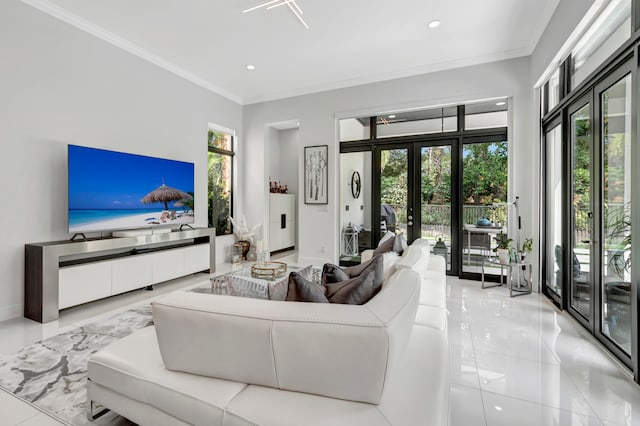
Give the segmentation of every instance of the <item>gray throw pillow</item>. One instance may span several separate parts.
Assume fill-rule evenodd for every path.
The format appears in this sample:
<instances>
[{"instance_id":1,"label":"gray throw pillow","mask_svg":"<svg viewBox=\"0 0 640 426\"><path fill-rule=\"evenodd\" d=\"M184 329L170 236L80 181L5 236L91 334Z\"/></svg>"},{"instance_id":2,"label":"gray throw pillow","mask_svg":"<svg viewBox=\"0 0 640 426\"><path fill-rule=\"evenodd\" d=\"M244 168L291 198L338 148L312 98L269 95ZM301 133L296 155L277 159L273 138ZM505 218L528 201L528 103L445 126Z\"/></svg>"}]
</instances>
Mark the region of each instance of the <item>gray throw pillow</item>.
<instances>
[{"instance_id":1,"label":"gray throw pillow","mask_svg":"<svg viewBox=\"0 0 640 426\"><path fill-rule=\"evenodd\" d=\"M391 238L383 239L378 246L373 252L373 256L375 256L386 253L387 252L393 251L394 246L395 238Z\"/></svg>"},{"instance_id":2,"label":"gray throw pillow","mask_svg":"<svg viewBox=\"0 0 640 426\"><path fill-rule=\"evenodd\" d=\"M324 286L314 283L303 276L293 271L289 276L288 290L286 298L287 301L309 302L326 303L330 303L326 296L326 290Z\"/></svg>"},{"instance_id":3,"label":"gray throw pillow","mask_svg":"<svg viewBox=\"0 0 640 426\"><path fill-rule=\"evenodd\" d=\"M378 255L366 262L359 265L348 267L341 267L331 264L324 264L322 272L322 284L326 286L328 284L343 281L360 276L374 270L374 280L373 284L374 292L377 292L381 287L384 280L384 261L382 255Z\"/></svg>"},{"instance_id":4,"label":"gray throw pillow","mask_svg":"<svg viewBox=\"0 0 640 426\"><path fill-rule=\"evenodd\" d=\"M344 304L361 305L369 301L375 294L374 285L375 271L372 270L356 277L343 281L326 284L327 293L327 297L330 303Z\"/></svg>"},{"instance_id":5,"label":"gray throw pillow","mask_svg":"<svg viewBox=\"0 0 640 426\"><path fill-rule=\"evenodd\" d=\"M408 248L408 245L406 240L403 235L404 234L399 234L394 238L393 251L399 254L400 255L402 255L404 251Z\"/></svg>"}]
</instances>

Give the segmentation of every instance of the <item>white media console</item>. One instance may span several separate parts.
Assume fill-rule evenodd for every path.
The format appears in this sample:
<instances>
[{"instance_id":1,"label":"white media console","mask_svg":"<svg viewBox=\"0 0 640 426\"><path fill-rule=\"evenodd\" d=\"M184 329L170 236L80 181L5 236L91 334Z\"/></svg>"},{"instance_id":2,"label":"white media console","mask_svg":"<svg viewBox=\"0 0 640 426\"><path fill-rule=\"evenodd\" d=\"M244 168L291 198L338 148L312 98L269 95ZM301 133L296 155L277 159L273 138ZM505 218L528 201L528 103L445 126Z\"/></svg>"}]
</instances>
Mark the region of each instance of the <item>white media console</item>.
<instances>
[{"instance_id":1,"label":"white media console","mask_svg":"<svg viewBox=\"0 0 640 426\"><path fill-rule=\"evenodd\" d=\"M56 320L61 309L133 290L194 273L209 270L212 274L215 269L215 229L196 229L141 236L91 239L83 241L62 241L31 244L25 245L25 317L43 323Z\"/></svg>"}]
</instances>

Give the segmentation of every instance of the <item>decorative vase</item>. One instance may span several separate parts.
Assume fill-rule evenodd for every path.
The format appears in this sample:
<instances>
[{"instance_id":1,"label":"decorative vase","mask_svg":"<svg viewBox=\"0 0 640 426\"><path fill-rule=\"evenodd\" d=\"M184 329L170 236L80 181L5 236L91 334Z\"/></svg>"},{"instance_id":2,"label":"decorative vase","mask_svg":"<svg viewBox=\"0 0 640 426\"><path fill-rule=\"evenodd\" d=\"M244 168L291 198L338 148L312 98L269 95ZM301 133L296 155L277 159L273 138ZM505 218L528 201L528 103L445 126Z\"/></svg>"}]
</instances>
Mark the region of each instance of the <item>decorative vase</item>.
<instances>
[{"instance_id":1,"label":"decorative vase","mask_svg":"<svg viewBox=\"0 0 640 426\"><path fill-rule=\"evenodd\" d=\"M236 242L242 246L242 260L247 260L247 255L251 246L251 245L250 241L246 240L240 240Z\"/></svg>"},{"instance_id":2,"label":"decorative vase","mask_svg":"<svg viewBox=\"0 0 640 426\"><path fill-rule=\"evenodd\" d=\"M509 262L509 250L507 249L499 249L501 248L497 249L498 256L500 263L504 264L508 264Z\"/></svg>"}]
</instances>

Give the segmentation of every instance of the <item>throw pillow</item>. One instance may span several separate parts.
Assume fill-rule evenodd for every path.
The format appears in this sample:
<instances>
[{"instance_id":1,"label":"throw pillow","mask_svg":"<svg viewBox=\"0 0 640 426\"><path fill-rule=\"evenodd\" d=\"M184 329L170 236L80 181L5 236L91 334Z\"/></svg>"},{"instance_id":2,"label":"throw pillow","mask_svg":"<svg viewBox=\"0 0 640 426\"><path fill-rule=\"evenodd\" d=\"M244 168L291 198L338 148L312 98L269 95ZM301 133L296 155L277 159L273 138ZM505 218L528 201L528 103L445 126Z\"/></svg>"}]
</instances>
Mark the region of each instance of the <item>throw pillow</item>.
<instances>
[{"instance_id":1,"label":"throw pillow","mask_svg":"<svg viewBox=\"0 0 640 426\"><path fill-rule=\"evenodd\" d=\"M330 303L326 296L326 288L309 280L308 280L301 275L293 271L289 276L288 290L286 298L287 301L309 302Z\"/></svg>"},{"instance_id":2,"label":"throw pillow","mask_svg":"<svg viewBox=\"0 0 640 426\"><path fill-rule=\"evenodd\" d=\"M376 256L368 261L359 265L343 268L330 264L325 264L322 273L322 284L326 286L328 284L343 281L366 274L371 271L375 271L374 280L374 291L378 291L381 287L384 280L384 264L382 256Z\"/></svg>"},{"instance_id":3,"label":"throw pillow","mask_svg":"<svg viewBox=\"0 0 640 426\"><path fill-rule=\"evenodd\" d=\"M373 255L374 257L381 254L392 251L394 246L395 240L395 235L391 232L387 232L383 238L380 241L377 248L374 250Z\"/></svg>"},{"instance_id":4,"label":"throw pillow","mask_svg":"<svg viewBox=\"0 0 640 426\"><path fill-rule=\"evenodd\" d=\"M395 236L393 247L393 251L399 254L400 255L402 255L404 251L408 248L408 245L406 240L403 235L404 234L399 234Z\"/></svg>"},{"instance_id":5,"label":"throw pillow","mask_svg":"<svg viewBox=\"0 0 640 426\"><path fill-rule=\"evenodd\" d=\"M354 278L339 282L326 284L327 293L327 297L330 303L346 304L361 305L369 301L375 295L376 291L374 288L375 274L375 270L371 270Z\"/></svg>"}]
</instances>

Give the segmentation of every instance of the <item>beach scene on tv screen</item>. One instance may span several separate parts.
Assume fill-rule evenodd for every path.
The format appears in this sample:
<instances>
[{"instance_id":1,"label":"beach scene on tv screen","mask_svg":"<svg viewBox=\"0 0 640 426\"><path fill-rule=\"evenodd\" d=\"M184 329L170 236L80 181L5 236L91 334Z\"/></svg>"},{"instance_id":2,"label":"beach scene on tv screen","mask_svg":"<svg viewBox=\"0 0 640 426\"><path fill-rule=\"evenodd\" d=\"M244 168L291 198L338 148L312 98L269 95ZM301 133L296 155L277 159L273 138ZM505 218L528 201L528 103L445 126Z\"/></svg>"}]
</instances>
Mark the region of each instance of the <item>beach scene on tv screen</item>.
<instances>
[{"instance_id":1,"label":"beach scene on tv screen","mask_svg":"<svg viewBox=\"0 0 640 426\"><path fill-rule=\"evenodd\" d=\"M70 233L187 224L194 222L194 163L184 162L69 145L68 162L68 220Z\"/></svg>"}]
</instances>

